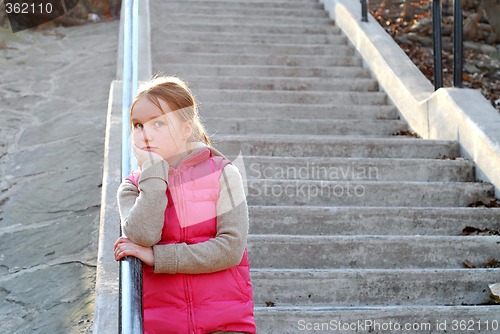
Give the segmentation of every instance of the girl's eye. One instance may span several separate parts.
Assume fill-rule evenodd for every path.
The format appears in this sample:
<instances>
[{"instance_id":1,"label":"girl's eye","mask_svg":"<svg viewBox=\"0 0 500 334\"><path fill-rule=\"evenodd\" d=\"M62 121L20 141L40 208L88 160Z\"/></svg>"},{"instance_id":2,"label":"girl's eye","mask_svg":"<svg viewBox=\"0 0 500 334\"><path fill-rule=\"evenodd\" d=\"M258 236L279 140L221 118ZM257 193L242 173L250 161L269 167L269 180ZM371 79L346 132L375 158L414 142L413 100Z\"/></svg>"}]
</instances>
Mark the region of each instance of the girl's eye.
<instances>
[{"instance_id":1,"label":"girl's eye","mask_svg":"<svg viewBox=\"0 0 500 334\"><path fill-rule=\"evenodd\" d=\"M161 127L164 123L161 121L155 121L154 124L155 127Z\"/></svg>"},{"instance_id":2,"label":"girl's eye","mask_svg":"<svg viewBox=\"0 0 500 334\"><path fill-rule=\"evenodd\" d=\"M134 129L142 129L143 127L143 125L139 123L137 123L133 125Z\"/></svg>"}]
</instances>

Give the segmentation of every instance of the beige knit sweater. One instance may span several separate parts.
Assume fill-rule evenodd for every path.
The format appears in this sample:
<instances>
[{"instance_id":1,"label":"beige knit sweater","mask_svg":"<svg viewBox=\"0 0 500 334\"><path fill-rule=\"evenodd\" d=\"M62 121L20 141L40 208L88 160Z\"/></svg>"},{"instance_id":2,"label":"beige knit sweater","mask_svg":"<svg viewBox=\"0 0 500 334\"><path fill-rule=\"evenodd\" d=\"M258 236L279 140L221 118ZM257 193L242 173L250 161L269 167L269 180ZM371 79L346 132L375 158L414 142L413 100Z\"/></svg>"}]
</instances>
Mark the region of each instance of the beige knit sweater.
<instances>
[{"instance_id":1,"label":"beige knit sweater","mask_svg":"<svg viewBox=\"0 0 500 334\"><path fill-rule=\"evenodd\" d=\"M154 271L158 273L186 273L190 274L215 272L235 266L241 261L246 244L248 231L248 210L241 176L237 168L230 164L224 168L219 181L220 189L219 200L217 204L217 232L215 238L196 244L188 245L184 243L161 245L157 245L161 238L164 221L164 212L167 205L166 193L169 167L167 162L163 160L147 167L143 170L138 182L138 189L130 180L124 180L119 187L117 195L123 233L132 241L137 244L148 247L152 246L155 260ZM198 142L196 146L185 159L207 146ZM221 153L209 146L213 155L222 155Z\"/></svg>"}]
</instances>

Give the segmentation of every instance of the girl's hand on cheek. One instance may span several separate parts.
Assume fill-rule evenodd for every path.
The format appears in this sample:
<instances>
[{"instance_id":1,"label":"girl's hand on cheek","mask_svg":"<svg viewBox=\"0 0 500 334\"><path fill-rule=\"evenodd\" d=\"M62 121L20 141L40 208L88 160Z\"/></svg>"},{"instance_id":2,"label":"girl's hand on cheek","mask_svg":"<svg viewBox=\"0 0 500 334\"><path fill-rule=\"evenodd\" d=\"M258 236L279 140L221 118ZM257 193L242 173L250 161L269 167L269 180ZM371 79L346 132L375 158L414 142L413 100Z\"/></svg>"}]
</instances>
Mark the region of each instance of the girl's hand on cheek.
<instances>
[{"instance_id":1,"label":"girl's hand on cheek","mask_svg":"<svg viewBox=\"0 0 500 334\"><path fill-rule=\"evenodd\" d=\"M158 162L164 159L158 154L150 151L146 151L141 149L134 144L133 143L132 148L133 152L135 156L139 167L143 170L157 162Z\"/></svg>"},{"instance_id":2,"label":"girl's hand on cheek","mask_svg":"<svg viewBox=\"0 0 500 334\"><path fill-rule=\"evenodd\" d=\"M118 261L127 256L133 256L139 259L144 263L150 266L154 266L154 255L152 247L145 247L138 245L134 243L129 239L125 237L121 237L115 242L114 249L115 260Z\"/></svg>"}]
</instances>

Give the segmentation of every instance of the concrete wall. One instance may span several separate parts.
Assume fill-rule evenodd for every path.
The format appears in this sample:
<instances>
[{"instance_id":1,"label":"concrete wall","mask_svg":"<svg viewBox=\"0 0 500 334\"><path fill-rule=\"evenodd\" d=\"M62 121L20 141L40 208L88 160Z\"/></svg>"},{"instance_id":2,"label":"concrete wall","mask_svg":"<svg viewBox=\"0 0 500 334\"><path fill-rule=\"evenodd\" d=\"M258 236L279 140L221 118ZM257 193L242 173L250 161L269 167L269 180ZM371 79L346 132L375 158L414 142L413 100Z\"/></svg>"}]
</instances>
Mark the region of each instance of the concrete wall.
<instances>
[{"instance_id":1,"label":"concrete wall","mask_svg":"<svg viewBox=\"0 0 500 334\"><path fill-rule=\"evenodd\" d=\"M120 221L116 196L117 190L121 180L121 119L122 81L113 81L111 85L108 109L103 170L100 226L99 233L99 241L94 308L94 333L98 334L107 333L118 333L118 321L119 279L119 264L114 260L113 245L120 235Z\"/></svg>"},{"instance_id":2,"label":"concrete wall","mask_svg":"<svg viewBox=\"0 0 500 334\"><path fill-rule=\"evenodd\" d=\"M370 14L368 23L361 21L361 6L359 1L351 0L321 0L330 16L344 32L364 59L366 64L390 99L399 110L402 116L413 130L426 139L453 140L459 142L463 156L476 162L476 176L479 180L494 183L496 196L500 198L500 115L479 91L470 89L442 88L434 92L434 87Z\"/></svg>"}]
</instances>

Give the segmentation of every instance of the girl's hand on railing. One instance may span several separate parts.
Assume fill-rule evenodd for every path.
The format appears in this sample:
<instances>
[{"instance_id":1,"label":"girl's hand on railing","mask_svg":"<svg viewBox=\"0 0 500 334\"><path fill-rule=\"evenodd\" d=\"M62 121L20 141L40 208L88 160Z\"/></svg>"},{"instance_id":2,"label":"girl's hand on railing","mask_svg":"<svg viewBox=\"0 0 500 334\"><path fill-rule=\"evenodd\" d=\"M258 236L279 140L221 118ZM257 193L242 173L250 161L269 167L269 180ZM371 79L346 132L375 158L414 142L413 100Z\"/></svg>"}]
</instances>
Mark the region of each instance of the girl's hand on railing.
<instances>
[{"instance_id":1,"label":"girl's hand on railing","mask_svg":"<svg viewBox=\"0 0 500 334\"><path fill-rule=\"evenodd\" d=\"M115 260L118 261L127 256L133 256L141 260L145 264L150 266L154 266L154 255L152 247L145 247L138 245L134 243L129 239L125 237L121 237L114 243L114 250Z\"/></svg>"}]
</instances>

